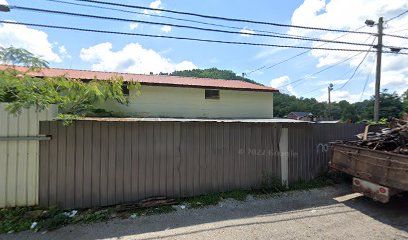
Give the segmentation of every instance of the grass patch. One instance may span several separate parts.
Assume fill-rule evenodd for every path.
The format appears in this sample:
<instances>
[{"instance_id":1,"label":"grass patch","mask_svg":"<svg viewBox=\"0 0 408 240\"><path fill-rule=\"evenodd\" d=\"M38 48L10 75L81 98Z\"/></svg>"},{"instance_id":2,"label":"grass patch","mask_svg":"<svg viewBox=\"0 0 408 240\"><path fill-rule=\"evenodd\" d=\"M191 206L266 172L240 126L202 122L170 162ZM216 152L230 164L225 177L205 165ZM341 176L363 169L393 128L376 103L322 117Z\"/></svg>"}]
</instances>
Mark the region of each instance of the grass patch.
<instances>
[{"instance_id":1,"label":"grass patch","mask_svg":"<svg viewBox=\"0 0 408 240\"><path fill-rule=\"evenodd\" d=\"M172 207L173 206L168 205L164 205L164 206L153 207L147 208L139 209L133 212L133 214L135 214L138 216L145 216L158 214L162 214L169 213L177 210Z\"/></svg>"},{"instance_id":2,"label":"grass patch","mask_svg":"<svg viewBox=\"0 0 408 240\"><path fill-rule=\"evenodd\" d=\"M29 208L23 207L19 208L9 209L0 209L0 233L15 232L23 231L24 230L29 229L32 223L31 219L25 215Z\"/></svg>"},{"instance_id":3,"label":"grass patch","mask_svg":"<svg viewBox=\"0 0 408 240\"><path fill-rule=\"evenodd\" d=\"M86 223L103 222L115 217L123 217L125 218L139 216L145 216L159 214L163 214L176 211L175 207L168 205L153 207L130 210L126 212L121 212L114 207L109 207L76 211L66 211L56 208L23 207L0 209L0 233L17 232L28 230L38 231L41 230L53 230L69 224ZM176 202L185 204L192 208L198 208L215 205L225 199L234 199L238 201L245 201L249 194L263 198L274 196L287 191L300 190L306 190L328 186L338 183L350 181L350 176L340 173L325 173L310 181L304 181L300 180L287 187L282 184L280 179L265 175L259 188L248 190L238 190L219 193L211 193L203 195L181 199Z\"/></svg>"}]
</instances>

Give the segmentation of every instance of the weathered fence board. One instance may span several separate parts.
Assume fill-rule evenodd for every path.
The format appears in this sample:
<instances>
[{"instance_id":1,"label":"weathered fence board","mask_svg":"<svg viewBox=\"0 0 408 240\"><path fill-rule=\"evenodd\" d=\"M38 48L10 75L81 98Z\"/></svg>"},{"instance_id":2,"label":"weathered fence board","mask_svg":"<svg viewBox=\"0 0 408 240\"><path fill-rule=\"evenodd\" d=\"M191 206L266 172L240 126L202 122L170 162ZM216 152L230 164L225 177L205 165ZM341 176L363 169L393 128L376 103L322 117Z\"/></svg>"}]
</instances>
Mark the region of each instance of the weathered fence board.
<instances>
[{"instance_id":1,"label":"weathered fence board","mask_svg":"<svg viewBox=\"0 0 408 240\"><path fill-rule=\"evenodd\" d=\"M25 206L37 205L38 201L38 174L39 164L38 160L39 152L39 121L48 120L52 120L56 115L56 107L52 106L49 110L39 112L34 109L36 108L24 109L18 114L10 114L6 109L7 103L0 103L0 195L0 208L6 207ZM48 164L47 156L44 155L45 164Z\"/></svg>"},{"instance_id":2,"label":"weathered fence board","mask_svg":"<svg viewBox=\"0 0 408 240\"><path fill-rule=\"evenodd\" d=\"M302 179L307 180L317 176L322 170L327 169L328 157L327 150L328 142L337 139L348 139L362 131L363 125L289 123L195 122L99 121L77 121L71 126L63 126L61 122L41 122L41 134L52 135L52 141L41 143L40 188L40 204L47 206L56 204L64 208L102 206L132 202L154 196L182 197L191 196L212 192L259 187L265 176L277 178L289 183Z\"/></svg>"}]
</instances>

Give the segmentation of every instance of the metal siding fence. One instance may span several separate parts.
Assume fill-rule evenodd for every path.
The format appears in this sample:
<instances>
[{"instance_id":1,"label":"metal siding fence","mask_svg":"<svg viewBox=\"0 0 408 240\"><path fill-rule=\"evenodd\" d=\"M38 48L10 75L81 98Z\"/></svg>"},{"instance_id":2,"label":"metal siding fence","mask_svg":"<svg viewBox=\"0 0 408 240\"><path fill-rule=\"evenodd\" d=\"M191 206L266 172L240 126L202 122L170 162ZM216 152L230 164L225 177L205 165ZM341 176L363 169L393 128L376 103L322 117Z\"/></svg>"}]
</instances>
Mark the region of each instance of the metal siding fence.
<instances>
[{"instance_id":1,"label":"metal siding fence","mask_svg":"<svg viewBox=\"0 0 408 240\"><path fill-rule=\"evenodd\" d=\"M329 150L329 142L340 140L351 140L356 139L355 135L364 131L365 124L328 124L324 123L320 124L302 123L291 123L289 124L284 124L289 130L288 136L289 140L289 183L297 182L299 179L306 180L310 180L316 177L321 173L328 169L328 163L330 159Z\"/></svg>"},{"instance_id":2,"label":"metal siding fence","mask_svg":"<svg viewBox=\"0 0 408 240\"><path fill-rule=\"evenodd\" d=\"M38 151L39 145L38 140L34 140L39 133L39 121L53 119L56 115L56 108L54 105L48 110L37 112L35 108L25 109L20 113L15 115L6 111L7 103L0 103L0 195L0 208L6 207L25 206L29 206L38 204ZM23 137L33 137L30 141Z\"/></svg>"},{"instance_id":3,"label":"metal siding fence","mask_svg":"<svg viewBox=\"0 0 408 240\"><path fill-rule=\"evenodd\" d=\"M72 126L64 126L60 121L41 122L40 133L52 136L52 140L40 143L40 174L39 205L48 206L58 205L65 208L103 206L132 202L154 196L184 197L236 189L247 189L260 186L265 176L278 178L292 183L300 179L309 180L315 177L329 166L328 143L335 140L354 138L354 135L363 131L365 125L353 124L269 123L238 123L197 122L89 121L76 121ZM280 146L281 138L287 138L288 146L288 158L281 158ZM281 166L283 159L287 159L288 173L282 174ZM283 128L288 128L287 134L281 134Z\"/></svg>"},{"instance_id":4,"label":"metal siding fence","mask_svg":"<svg viewBox=\"0 0 408 240\"><path fill-rule=\"evenodd\" d=\"M40 143L40 183L39 204L45 206L57 205L64 208L104 206L136 201L153 196L185 197L208 193L260 186L264 174L280 178L280 160L279 151L280 125L257 123L173 122L115 122L77 121L68 127L57 121L41 122L41 134L52 135L52 140Z\"/></svg>"}]
</instances>

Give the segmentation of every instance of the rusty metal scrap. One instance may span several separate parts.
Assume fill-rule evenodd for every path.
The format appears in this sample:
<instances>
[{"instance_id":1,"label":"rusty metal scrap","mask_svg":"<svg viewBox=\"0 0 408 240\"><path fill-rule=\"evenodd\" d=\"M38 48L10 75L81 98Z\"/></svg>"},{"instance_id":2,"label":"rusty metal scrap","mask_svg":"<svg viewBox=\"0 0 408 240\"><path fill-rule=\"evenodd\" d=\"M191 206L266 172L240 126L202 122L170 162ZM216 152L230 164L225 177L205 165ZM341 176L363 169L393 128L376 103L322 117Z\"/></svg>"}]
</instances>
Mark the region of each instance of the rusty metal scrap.
<instances>
[{"instance_id":1,"label":"rusty metal scrap","mask_svg":"<svg viewBox=\"0 0 408 240\"><path fill-rule=\"evenodd\" d=\"M365 132L358 134L357 137L361 140L355 141L349 141L344 143L348 145L353 145L370 149L396 153L408 155L408 120L392 118L389 124L390 128L384 128L377 132L368 132L369 126L367 126Z\"/></svg>"}]
</instances>

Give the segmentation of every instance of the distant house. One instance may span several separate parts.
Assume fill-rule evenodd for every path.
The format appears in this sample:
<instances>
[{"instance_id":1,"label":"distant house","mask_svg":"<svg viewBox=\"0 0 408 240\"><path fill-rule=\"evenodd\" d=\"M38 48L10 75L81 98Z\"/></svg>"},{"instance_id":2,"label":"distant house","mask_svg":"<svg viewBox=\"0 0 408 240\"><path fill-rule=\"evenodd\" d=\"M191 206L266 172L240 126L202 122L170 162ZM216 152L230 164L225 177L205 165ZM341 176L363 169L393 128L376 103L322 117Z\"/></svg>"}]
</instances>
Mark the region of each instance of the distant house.
<instances>
[{"instance_id":1,"label":"distant house","mask_svg":"<svg viewBox=\"0 0 408 240\"><path fill-rule=\"evenodd\" d=\"M310 112L290 112L287 116L287 118L296 120L309 121L315 121L317 120L317 116L314 115Z\"/></svg>"},{"instance_id":2,"label":"distant house","mask_svg":"<svg viewBox=\"0 0 408 240\"><path fill-rule=\"evenodd\" d=\"M47 77L64 76L68 78L86 80L107 80L115 76L122 76L125 82L139 82L141 85L141 95L137 95L136 90L127 91L124 87L125 94L128 94L130 104L124 105L114 102L103 103L100 108L128 116L141 117L212 118L273 118L273 93L278 91L277 89L238 80L232 80L210 79L161 75L148 75L79 70L48 68L31 73L38 77ZM28 69L21 67L17 67L18 70L24 71ZM4 69L9 66L1 65L0 69Z\"/></svg>"}]
</instances>

